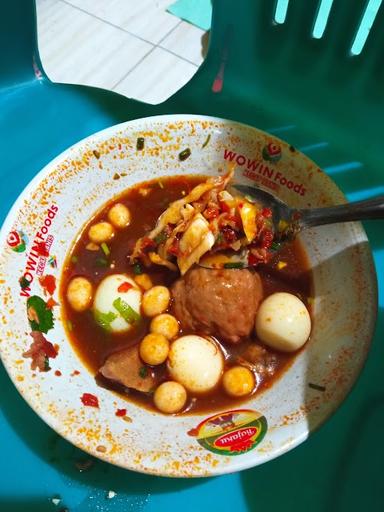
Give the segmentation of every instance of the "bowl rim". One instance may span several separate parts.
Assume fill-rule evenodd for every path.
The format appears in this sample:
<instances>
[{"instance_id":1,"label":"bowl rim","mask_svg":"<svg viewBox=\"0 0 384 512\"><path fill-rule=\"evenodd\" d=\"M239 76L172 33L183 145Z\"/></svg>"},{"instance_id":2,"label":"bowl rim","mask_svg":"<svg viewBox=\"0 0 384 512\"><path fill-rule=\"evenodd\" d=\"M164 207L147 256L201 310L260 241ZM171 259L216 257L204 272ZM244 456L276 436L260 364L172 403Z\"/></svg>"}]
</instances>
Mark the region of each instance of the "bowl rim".
<instances>
[{"instance_id":1,"label":"bowl rim","mask_svg":"<svg viewBox=\"0 0 384 512\"><path fill-rule=\"evenodd\" d=\"M47 175L53 169L73 150L78 150L90 141L97 142L108 139L119 131L128 127L134 130L136 126L141 126L145 123L177 121L204 121L215 122L255 131L272 137L276 140L286 144L284 140L275 135L248 124L220 117L185 113L181 114L170 114L142 117L113 125L91 134L68 147L50 161L39 171L32 178L19 193L4 219L0 231L0 247L5 244L7 235L16 214L19 210L23 202ZM367 335L366 350L353 371L352 383L338 399L334 401L332 409L322 416L317 425L295 436L291 444L279 447L261 457L255 464L259 465L274 459L295 448L307 439L309 435L319 429L337 410L355 387L366 362L370 347L373 339L378 313L378 289L377 276L372 253L366 233L363 226L360 222L354 222L363 241L368 242L365 256L370 258L367 263L370 268L371 285L374 297L374 308L367 324ZM256 466L251 459L232 458L232 462L226 466L219 466L217 470L211 467L208 473L186 475L178 472L160 472L146 468L125 465L109 460L101 453L77 443L75 438L58 431L50 415L36 410L33 401L28 394L21 392L21 387L12 371L9 363L3 355L2 344L0 344L0 357L7 373L18 392L31 408L46 424L67 441L94 457L122 468L145 474L150 474L158 476L191 478L216 476L236 472ZM346 202L345 196L337 185L325 172L321 170L323 175L339 192ZM317 166L312 160L299 150L300 156L313 165Z\"/></svg>"}]
</instances>

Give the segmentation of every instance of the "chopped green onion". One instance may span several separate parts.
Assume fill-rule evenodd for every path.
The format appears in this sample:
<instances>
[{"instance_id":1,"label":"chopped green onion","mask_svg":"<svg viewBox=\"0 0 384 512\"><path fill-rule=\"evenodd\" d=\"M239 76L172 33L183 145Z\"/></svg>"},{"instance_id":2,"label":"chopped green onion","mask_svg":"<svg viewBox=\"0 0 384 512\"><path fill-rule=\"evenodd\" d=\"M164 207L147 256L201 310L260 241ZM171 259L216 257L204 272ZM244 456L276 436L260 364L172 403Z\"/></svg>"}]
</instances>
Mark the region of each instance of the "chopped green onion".
<instances>
[{"instance_id":1,"label":"chopped green onion","mask_svg":"<svg viewBox=\"0 0 384 512\"><path fill-rule=\"evenodd\" d=\"M75 255L74 254L71 258L71 262L74 264L76 264L78 261L78 257Z\"/></svg>"},{"instance_id":2,"label":"chopped green onion","mask_svg":"<svg viewBox=\"0 0 384 512\"><path fill-rule=\"evenodd\" d=\"M24 289L29 287L31 283L30 282L29 280L24 277L26 276L22 276L19 281L21 289Z\"/></svg>"},{"instance_id":3,"label":"chopped green onion","mask_svg":"<svg viewBox=\"0 0 384 512\"><path fill-rule=\"evenodd\" d=\"M191 154L191 150L188 148L186 148L186 149L179 153L179 160L182 161L186 160Z\"/></svg>"},{"instance_id":4,"label":"chopped green onion","mask_svg":"<svg viewBox=\"0 0 384 512\"><path fill-rule=\"evenodd\" d=\"M141 275L143 272L142 268L140 264L141 263L135 263L133 266L133 271L135 275Z\"/></svg>"},{"instance_id":5,"label":"chopped green onion","mask_svg":"<svg viewBox=\"0 0 384 512\"><path fill-rule=\"evenodd\" d=\"M308 387L309 387L315 390L323 392L326 391L326 387L324 386L313 383L308 383Z\"/></svg>"},{"instance_id":6,"label":"chopped green onion","mask_svg":"<svg viewBox=\"0 0 384 512\"><path fill-rule=\"evenodd\" d=\"M49 360L48 356L45 356L44 363L44 371L49 371L51 369L49 365Z\"/></svg>"},{"instance_id":7,"label":"chopped green onion","mask_svg":"<svg viewBox=\"0 0 384 512\"><path fill-rule=\"evenodd\" d=\"M71 331L73 330L73 323L69 320L66 321L66 322L68 330Z\"/></svg>"},{"instance_id":8,"label":"chopped green onion","mask_svg":"<svg viewBox=\"0 0 384 512\"><path fill-rule=\"evenodd\" d=\"M145 139L143 137L139 137L138 139L137 137L136 149L138 150L142 150L144 149L144 145Z\"/></svg>"},{"instance_id":9,"label":"chopped green onion","mask_svg":"<svg viewBox=\"0 0 384 512\"><path fill-rule=\"evenodd\" d=\"M100 267L107 267L108 265L108 261L104 258L103 258L100 257L95 260L96 265Z\"/></svg>"},{"instance_id":10,"label":"chopped green onion","mask_svg":"<svg viewBox=\"0 0 384 512\"><path fill-rule=\"evenodd\" d=\"M168 237L167 236L165 232L166 231L163 231L157 235L154 239L154 240L158 245L166 241Z\"/></svg>"},{"instance_id":11,"label":"chopped green onion","mask_svg":"<svg viewBox=\"0 0 384 512\"><path fill-rule=\"evenodd\" d=\"M140 321L141 320L141 316L126 302L119 297L112 302L112 304L124 319L124 320L130 324L132 324Z\"/></svg>"},{"instance_id":12,"label":"chopped green onion","mask_svg":"<svg viewBox=\"0 0 384 512\"><path fill-rule=\"evenodd\" d=\"M95 310L94 315L96 322L103 328L108 331L112 330L111 329L111 325L110 324L118 317L115 313L111 311L107 313L103 313L98 310Z\"/></svg>"},{"instance_id":13,"label":"chopped green onion","mask_svg":"<svg viewBox=\"0 0 384 512\"><path fill-rule=\"evenodd\" d=\"M101 247L104 253L107 257L109 256L111 251L110 250L108 246L105 242L102 242L101 245Z\"/></svg>"},{"instance_id":14,"label":"chopped green onion","mask_svg":"<svg viewBox=\"0 0 384 512\"><path fill-rule=\"evenodd\" d=\"M244 196L247 201L253 204L255 204L255 199L249 195L245 194L247 195Z\"/></svg>"},{"instance_id":15,"label":"chopped green onion","mask_svg":"<svg viewBox=\"0 0 384 512\"><path fill-rule=\"evenodd\" d=\"M271 250L276 251L280 249L281 243L277 242L273 242L271 245Z\"/></svg>"},{"instance_id":16,"label":"chopped green onion","mask_svg":"<svg viewBox=\"0 0 384 512\"><path fill-rule=\"evenodd\" d=\"M220 232L219 232L216 238L215 243L221 244L224 240L224 237L222 233Z\"/></svg>"},{"instance_id":17,"label":"chopped green onion","mask_svg":"<svg viewBox=\"0 0 384 512\"><path fill-rule=\"evenodd\" d=\"M244 268L244 263L242 262L229 262L224 264L224 268L229 269L240 269Z\"/></svg>"},{"instance_id":18,"label":"chopped green onion","mask_svg":"<svg viewBox=\"0 0 384 512\"><path fill-rule=\"evenodd\" d=\"M139 372L139 376L144 379L145 378L148 376L148 368L146 366L142 366L141 368L140 366Z\"/></svg>"},{"instance_id":19,"label":"chopped green onion","mask_svg":"<svg viewBox=\"0 0 384 512\"><path fill-rule=\"evenodd\" d=\"M202 146L202 148L205 148L208 144L211 138L211 134L208 134L208 135L205 141Z\"/></svg>"}]
</instances>

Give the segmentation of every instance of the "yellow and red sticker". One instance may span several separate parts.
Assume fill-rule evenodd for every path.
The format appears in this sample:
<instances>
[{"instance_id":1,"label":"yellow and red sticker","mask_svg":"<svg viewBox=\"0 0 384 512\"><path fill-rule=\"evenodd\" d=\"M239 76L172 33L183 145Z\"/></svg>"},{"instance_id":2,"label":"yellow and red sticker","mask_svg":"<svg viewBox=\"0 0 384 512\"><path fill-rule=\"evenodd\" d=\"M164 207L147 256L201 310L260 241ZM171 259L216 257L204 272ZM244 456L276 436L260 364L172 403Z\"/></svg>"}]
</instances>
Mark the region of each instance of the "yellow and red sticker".
<instances>
[{"instance_id":1,"label":"yellow and red sticker","mask_svg":"<svg viewBox=\"0 0 384 512\"><path fill-rule=\"evenodd\" d=\"M197 426L189 431L188 435L195 437L200 445L209 450L217 454L228 455L239 455L247 452L255 448L263 439L267 431L267 420L262 414L256 411L247 409L238 409L217 414L206 419Z\"/></svg>"}]
</instances>

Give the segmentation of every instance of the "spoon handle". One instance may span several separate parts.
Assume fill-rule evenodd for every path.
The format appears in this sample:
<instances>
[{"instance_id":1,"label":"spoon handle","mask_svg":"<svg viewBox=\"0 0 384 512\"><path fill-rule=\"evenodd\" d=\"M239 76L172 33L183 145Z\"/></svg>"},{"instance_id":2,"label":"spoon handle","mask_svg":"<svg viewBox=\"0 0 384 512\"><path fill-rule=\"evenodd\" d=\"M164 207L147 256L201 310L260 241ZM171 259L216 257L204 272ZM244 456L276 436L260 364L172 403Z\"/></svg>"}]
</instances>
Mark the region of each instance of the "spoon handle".
<instances>
[{"instance_id":1,"label":"spoon handle","mask_svg":"<svg viewBox=\"0 0 384 512\"><path fill-rule=\"evenodd\" d=\"M308 209L297 210L298 218L297 223L299 230L314 226L342 222L362 220L380 219L384 219L384 196L379 196L372 199L349 203L331 207Z\"/></svg>"}]
</instances>

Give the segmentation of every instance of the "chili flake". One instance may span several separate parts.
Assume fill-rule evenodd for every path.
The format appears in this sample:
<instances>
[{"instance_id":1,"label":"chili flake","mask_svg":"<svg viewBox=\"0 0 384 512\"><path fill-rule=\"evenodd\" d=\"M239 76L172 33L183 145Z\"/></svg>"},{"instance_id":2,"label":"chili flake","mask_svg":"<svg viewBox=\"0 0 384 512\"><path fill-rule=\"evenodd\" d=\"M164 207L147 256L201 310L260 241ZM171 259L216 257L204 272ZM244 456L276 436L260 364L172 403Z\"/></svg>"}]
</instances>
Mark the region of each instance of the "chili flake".
<instances>
[{"instance_id":1,"label":"chili flake","mask_svg":"<svg viewBox=\"0 0 384 512\"><path fill-rule=\"evenodd\" d=\"M50 297L47 302L46 305L48 309L52 309L54 307L59 305L59 303L55 301L52 297Z\"/></svg>"},{"instance_id":2,"label":"chili flake","mask_svg":"<svg viewBox=\"0 0 384 512\"><path fill-rule=\"evenodd\" d=\"M58 352L58 351L53 344L44 338L43 347L44 352L48 358L54 358L57 356Z\"/></svg>"},{"instance_id":3,"label":"chili flake","mask_svg":"<svg viewBox=\"0 0 384 512\"><path fill-rule=\"evenodd\" d=\"M133 287L130 283L126 281L127 282L123 282L117 289L118 292L121 293L125 293L129 291Z\"/></svg>"},{"instance_id":4,"label":"chili flake","mask_svg":"<svg viewBox=\"0 0 384 512\"><path fill-rule=\"evenodd\" d=\"M82 397L81 395L81 400L83 404L83 405L93 407L99 408L99 403L98 399L95 395L88 393L83 393Z\"/></svg>"},{"instance_id":5,"label":"chili flake","mask_svg":"<svg viewBox=\"0 0 384 512\"><path fill-rule=\"evenodd\" d=\"M272 216L272 209L270 208L263 208L261 214L262 212L262 215L266 218L271 218Z\"/></svg>"},{"instance_id":6,"label":"chili flake","mask_svg":"<svg viewBox=\"0 0 384 512\"><path fill-rule=\"evenodd\" d=\"M258 264L259 262L260 264L260 260L255 254L251 253L248 256L248 265L253 266Z\"/></svg>"},{"instance_id":7,"label":"chili flake","mask_svg":"<svg viewBox=\"0 0 384 512\"><path fill-rule=\"evenodd\" d=\"M265 231L262 237L262 242L261 244L262 248L267 249L272 246L274 236L273 232L269 230L265 230Z\"/></svg>"},{"instance_id":8,"label":"chili flake","mask_svg":"<svg viewBox=\"0 0 384 512\"><path fill-rule=\"evenodd\" d=\"M206 218L209 220L216 218L219 216L219 209L215 207L210 207L206 208L203 214L205 218Z\"/></svg>"},{"instance_id":9,"label":"chili flake","mask_svg":"<svg viewBox=\"0 0 384 512\"><path fill-rule=\"evenodd\" d=\"M53 295L56 289L56 280L55 276L51 275L48 274L39 278L39 282L40 284L43 288L44 292L50 294L48 295Z\"/></svg>"}]
</instances>

